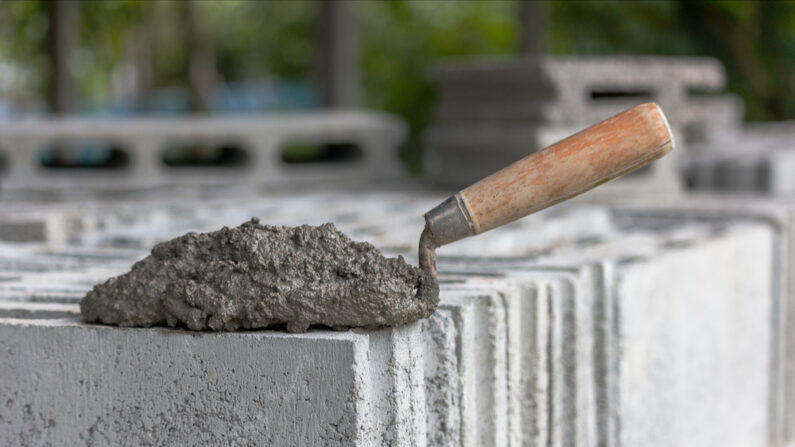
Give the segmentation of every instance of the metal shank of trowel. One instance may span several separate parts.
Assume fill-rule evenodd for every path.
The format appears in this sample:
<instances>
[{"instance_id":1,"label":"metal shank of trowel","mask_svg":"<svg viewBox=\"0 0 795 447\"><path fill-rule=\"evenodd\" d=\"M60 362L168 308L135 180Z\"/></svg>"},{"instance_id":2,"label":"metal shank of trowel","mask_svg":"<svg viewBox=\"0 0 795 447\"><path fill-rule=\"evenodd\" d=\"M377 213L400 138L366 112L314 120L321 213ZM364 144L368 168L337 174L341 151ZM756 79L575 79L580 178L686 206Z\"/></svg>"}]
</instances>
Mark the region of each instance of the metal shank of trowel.
<instances>
[{"instance_id":1,"label":"metal shank of trowel","mask_svg":"<svg viewBox=\"0 0 795 447\"><path fill-rule=\"evenodd\" d=\"M425 214L426 228L423 236L425 245L437 247L490 230L575 196L606 182L644 166L673 150L674 142L670 127L661 109L654 102L636 106L517 161L455 194Z\"/></svg>"}]
</instances>

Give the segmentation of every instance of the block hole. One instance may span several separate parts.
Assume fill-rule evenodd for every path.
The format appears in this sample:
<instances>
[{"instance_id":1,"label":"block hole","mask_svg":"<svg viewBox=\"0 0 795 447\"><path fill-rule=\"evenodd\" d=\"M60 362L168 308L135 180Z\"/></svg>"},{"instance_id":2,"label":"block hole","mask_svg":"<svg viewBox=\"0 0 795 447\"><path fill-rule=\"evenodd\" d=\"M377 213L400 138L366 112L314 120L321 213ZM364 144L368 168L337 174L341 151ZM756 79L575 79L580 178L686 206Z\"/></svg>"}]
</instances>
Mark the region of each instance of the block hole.
<instances>
[{"instance_id":1,"label":"block hole","mask_svg":"<svg viewBox=\"0 0 795 447\"><path fill-rule=\"evenodd\" d=\"M709 138L708 129L700 123L690 123L682 127L682 132L684 136L684 140L687 145L701 144L707 142Z\"/></svg>"},{"instance_id":2,"label":"block hole","mask_svg":"<svg viewBox=\"0 0 795 447\"><path fill-rule=\"evenodd\" d=\"M165 166L172 168L210 167L227 168L236 168L243 167L249 164L250 158L249 152L241 145L232 143L224 144L205 144L188 143L184 144L171 144L164 148L162 152L162 161Z\"/></svg>"},{"instance_id":3,"label":"block hole","mask_svg":"<svg viewBox=\"0 0 795 447\"><path fill-rule=\"evenodd\" d=\"M321 164L340 164L355 163L363 158L364 153L360 146L354 143L330 143L320 144L292 143L284 146L280 151L281 159L285 164L292 165Z\"/></svg>"},{"instance_id":4,"label":"block hole","mask_svg":"<svg viewBox=\"0 0 795 447\"><path fill-rule=\"evenodd\" d=\"M90 141L59 141L40 149L39 154L39 162L41 167L52 170L70 170L74 169L87 170L122 170L127 168L131 162L128 152L120 145L112 142Z\"/></svg>"},{"instance_id":5,"label":"block hole","mask_svg":"<svg viewBox=\"0 0 795 447\"><path fill-rule=\"evenodd\" d=\"M590 98L595 101L606 101L618 99L633 99L638 101L638 103L652 101L653 98L652 91L647 89L630 89L608 88L595 87L590 90Z\"/></svg>"}]
</instances>

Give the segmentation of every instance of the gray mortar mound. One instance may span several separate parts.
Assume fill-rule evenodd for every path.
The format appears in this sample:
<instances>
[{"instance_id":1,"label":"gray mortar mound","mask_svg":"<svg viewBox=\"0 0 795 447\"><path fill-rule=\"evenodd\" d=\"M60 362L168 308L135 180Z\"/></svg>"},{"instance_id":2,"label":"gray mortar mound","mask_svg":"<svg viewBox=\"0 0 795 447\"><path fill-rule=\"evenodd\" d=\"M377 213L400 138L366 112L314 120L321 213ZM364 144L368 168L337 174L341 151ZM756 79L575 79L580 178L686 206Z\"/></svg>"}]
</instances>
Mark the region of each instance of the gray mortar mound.
<instances>
[{"instance_id":1,"label":"gray mortar mound","mask_svg":"<svg viewBox=\"0 0 795 447\"><path fill-rule=\"evenodd\" d=\"M286 324L287 331L300 332L315 324L336 328L398 326L432 315L438 304L438 284L431 274L405 262L403 258L385 258L372 244L352 241L332 224L292 227L261 225L256 218L237 227L209 233L189 233L155 246L149 256L136 263L129 272L95 286L80 302L83 320L127 327L148 327L157 325L182 326L195 330L233 331L239 329L253 329Z\"/></svg>"}]
</instances>

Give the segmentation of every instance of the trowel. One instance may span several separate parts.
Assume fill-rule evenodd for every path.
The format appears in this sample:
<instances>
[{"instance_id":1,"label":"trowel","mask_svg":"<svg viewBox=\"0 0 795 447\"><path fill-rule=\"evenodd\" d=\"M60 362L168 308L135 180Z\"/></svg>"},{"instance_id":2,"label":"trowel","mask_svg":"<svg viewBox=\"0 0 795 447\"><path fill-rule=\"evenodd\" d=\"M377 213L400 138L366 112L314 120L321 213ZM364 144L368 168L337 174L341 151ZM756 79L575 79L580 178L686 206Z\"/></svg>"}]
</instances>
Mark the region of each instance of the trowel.
<instances>
[{"instance_id":1,"label":"trowel","mask_svg":"<svg viewBox=\"0 0 795 447\"><path fill-rule=\"evenodd\" d=\"M671 129L663 112L656 103L645 103L627 110L528 156L456 193L425 214L425 227L419 242L419 262L421 267L436 276L435 249L458 240L483 233L578 195L606 182L645 166L670 152L674 145Z\"/></svg>"},{"instance_id":2,"label":"trowel","mask_svg":"<svg viewBox=\"0 0 795 447\"><path fill-rule=\"evenodd\" d=\"M399 326L432 315L439 303L439 285L436 277L435 248L493 229L572 197L643 166L665 155L673 146L672 132L659 106L649 102L630 109L526 157L456 193L426 214L419 246L419 268L407 264L402 257L386 259L372 244L352 241L329 223L319 226L278 227L260 224L256 218L235 228L200 234L190 233L154 246L152 254L135 264L129 272L96 285L80 303L84 321L143 327L163 325L199 330L231 331L284 325L290 332L304 332L313 324L334 328Z\"/></svg>"}]
</instances>

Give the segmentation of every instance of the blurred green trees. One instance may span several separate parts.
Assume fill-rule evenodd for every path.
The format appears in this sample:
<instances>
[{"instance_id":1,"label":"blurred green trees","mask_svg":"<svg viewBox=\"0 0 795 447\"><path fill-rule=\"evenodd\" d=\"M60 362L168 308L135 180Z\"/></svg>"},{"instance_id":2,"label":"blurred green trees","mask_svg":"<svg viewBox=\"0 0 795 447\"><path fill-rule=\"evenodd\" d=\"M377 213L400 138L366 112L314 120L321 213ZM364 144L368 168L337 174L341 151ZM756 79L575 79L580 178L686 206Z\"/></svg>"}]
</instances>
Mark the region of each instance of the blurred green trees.
<instances>
[{"instance_id":1,"label":"blurred green trees","mask_svg":"<svg viewBox=\"0 0 795 447\"><path fill-rule=\"evenodd\" d=\"M795 76L795 2L774 0L717 1L695 0L679 0L670 2L654 1L578 1L556 2L552 4L547 48L552 52L583 54L663 54L717 57L725 64L728 77L728 90L740 94L746 102L746 118L750 120L778 120L795 118L795 94L791 93Z\"/></svg>"},{"instance_id":2,"label":"blurred green trees","mask_svg":"<svg viewBox=\"0 0 795 447\"><path fill-rule=\"evenodd\" d=\"M141 95L163 87L188 87L190 51L206 52L213 81L220 83L273 76L281 78L312 81L315 59L315 18L319 5L311 1L260 1L218 0L194 2L190 11L181 0L156 2L142 0L86 1L79 2L76 47L68 60L84 110L125 93ZM547 3L542 40L546 52L582 54L649 54L710 55L722 59L728 71L729 89L745 98L748 119L795 119L795 95L792 91L795 74L795 2L768 0L724 1L677 0L673 1L564 1ZM369 1L352 2L359 26L363 105L400 114L410 122L412 133L402 155L415 172L420 168L420 135L430 119L434 92L427 78L428 69L438 60L485 55L508 55L518 52L521 27L518 1ZM0 1L0 99L25 108L46 104L46 87L51 69L47 55L48 5L44 0ZM133 92L118 91L125 85L124 79L135 79Z\"/></svg>"}]
</instances>

